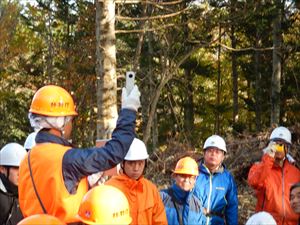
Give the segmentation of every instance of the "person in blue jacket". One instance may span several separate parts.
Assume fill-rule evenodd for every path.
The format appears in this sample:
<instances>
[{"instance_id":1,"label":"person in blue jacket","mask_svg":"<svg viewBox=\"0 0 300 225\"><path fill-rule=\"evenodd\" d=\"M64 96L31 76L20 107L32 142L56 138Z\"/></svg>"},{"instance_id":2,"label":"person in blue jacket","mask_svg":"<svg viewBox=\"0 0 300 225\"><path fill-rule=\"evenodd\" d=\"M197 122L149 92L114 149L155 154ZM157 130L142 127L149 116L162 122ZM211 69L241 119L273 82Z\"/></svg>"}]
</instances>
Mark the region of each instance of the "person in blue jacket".
<instances>
[{"instance_id":1,"label":"person in blue jacket","mask_svg":"<svg viewBox=\"0 0 300 225\"><path fill-rule=\"evenodd\" d=\"M202 213L200 200L192 194L196 179L199 173L198 170L198 166L196 161L190 157L184 157L179 160L173 172L172 176L175 182L172 186L167 189L159 191L164 204L168 222L169 225L202 225L204 220L204 216Z\"/></svg>"},{"instance_id":2,"label":"person in blue jacket","mask_svg":"<svg viewBox=\"0 0 300 225\"><path fill-rule=\"evenodd\" d=\"M204 159L201 160L199 164L199 171L200 175L197 177L194 193L196 197L198 197L203 205L203 212L205 215L205 225L238 225L238 201L236 184L232 175L225 167L223 161L227 152L226 144L223 138L217 135L213 135L206 139L203 149L204 149Z\"/></svg>"}]
</instances>

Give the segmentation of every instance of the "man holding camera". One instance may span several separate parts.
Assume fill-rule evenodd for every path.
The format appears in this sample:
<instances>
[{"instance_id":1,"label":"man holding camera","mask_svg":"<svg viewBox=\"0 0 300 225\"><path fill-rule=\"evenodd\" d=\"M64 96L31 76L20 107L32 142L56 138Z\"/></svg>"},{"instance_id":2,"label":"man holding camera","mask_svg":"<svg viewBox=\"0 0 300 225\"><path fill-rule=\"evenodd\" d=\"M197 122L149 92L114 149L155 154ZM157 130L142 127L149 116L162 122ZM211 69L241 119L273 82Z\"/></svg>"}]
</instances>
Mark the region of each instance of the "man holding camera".
<instances>
[{"instance_id":1,"label":"man holding camera","mask_svg":"<svg viewBox=\"0 0 300 225\"><path fill-rule=\"evenodd\" d=\"M277 127L271 133L268 146L263 150L264 154L262 158L261 162L254 164L249 171L248 180L249 185L255 189L257 198L256 211L268 211L274 218L278 225L297 225L298 219L298 215L294 213L289 204L289 190L292 185L300 181L300 171L288 161L286 157L292 144L290 131L284 127Z\"/></svg>"}]
</instances>

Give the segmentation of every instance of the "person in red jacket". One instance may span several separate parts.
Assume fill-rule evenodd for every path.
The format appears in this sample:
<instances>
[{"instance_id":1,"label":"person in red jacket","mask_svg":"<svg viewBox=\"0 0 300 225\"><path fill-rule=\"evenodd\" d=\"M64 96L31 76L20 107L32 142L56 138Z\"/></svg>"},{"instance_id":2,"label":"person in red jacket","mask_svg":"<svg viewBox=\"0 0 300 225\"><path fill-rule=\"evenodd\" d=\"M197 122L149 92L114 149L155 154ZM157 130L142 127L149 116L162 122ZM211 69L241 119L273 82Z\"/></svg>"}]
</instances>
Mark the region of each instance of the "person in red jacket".
<instances>
[{"instance_id":1,"label":"person in red jacket","mask_svg":"<svg viewBox=\"0 0 300 225\"><path fill-rule=\"evenodd\" d=\"M131 225L166 225L168 224L164 206L157 188L152 182L144 178L143 175L146 164L146 161L149 156L145 144L140 139L135 138L132 143L128 152L121 164L123 170L123 174L113 177L105 183L115 187L122 191L126 196L129 202L130 209L130 213L132 220Z\"/></svg>"},{"instance_id":2,"label":"person in red jacket","mask_svg":"<svg viewBox=\"0 0 300 225\"><path fill-rule=\"evenodd\" d=\"M140 106L140 93L136 85L129 94L124 87L122 91L122 108L119 115L116 127L112 134L112 138L102 147L80 148L76 148L68 141L71 136L73 119L77 114L72 96L64 88L54 85L46 85L38 90L35 94L31 103L29 117L31 125L35 130L39 130L35 139L36 144L28 153L24 160L20 163L19 180L19 195L20 207L23 214L26 217L36 214L48 214L56 217L67 224L79 223L79 219L76 216L82 198L89 188L87 178L89 175L112 168L122 161L127 153L132 142L135 136L135 128L136 112Z\"/></svg>"},{"instance_id":3,"label":"person in red jacket","mask_svg":"<svg viewBox=\"0 0 300 225\"><path fill-rule=\"evenodd\" d=\"M278 225L297 225L299 216L292 210L289 203L290 189L293 184L300 181L300 171L286 159L287 154L292 143L291 140L291 133L286 127L277 127L271 132L270 139L268 146L264 149L264 153L261 162L254 164L250 169L248 177L248 184L255 189L257 198L256 211L265 211L270 213L276 221Z\"/></svg>"}]
</instances>

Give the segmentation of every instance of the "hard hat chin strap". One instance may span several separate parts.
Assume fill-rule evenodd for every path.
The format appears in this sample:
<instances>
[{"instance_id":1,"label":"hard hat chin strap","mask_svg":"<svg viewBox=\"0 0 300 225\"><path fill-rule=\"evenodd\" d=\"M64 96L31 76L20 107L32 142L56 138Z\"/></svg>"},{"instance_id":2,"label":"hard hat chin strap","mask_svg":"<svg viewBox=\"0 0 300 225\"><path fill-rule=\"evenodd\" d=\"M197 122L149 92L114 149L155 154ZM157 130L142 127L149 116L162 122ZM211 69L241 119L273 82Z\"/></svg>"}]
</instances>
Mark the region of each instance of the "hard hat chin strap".
<instances>
[{"instance_id":1,"label":"hard hat chin strap","mask_svg":"<svg viewBox=\"0 0 300 225\"><path fill-rule=\"evenodd\" d=\"M6 176L7 180L9 180L10 168L10 166L4 166L6 169Z\"/></svg>"}]
</instances>

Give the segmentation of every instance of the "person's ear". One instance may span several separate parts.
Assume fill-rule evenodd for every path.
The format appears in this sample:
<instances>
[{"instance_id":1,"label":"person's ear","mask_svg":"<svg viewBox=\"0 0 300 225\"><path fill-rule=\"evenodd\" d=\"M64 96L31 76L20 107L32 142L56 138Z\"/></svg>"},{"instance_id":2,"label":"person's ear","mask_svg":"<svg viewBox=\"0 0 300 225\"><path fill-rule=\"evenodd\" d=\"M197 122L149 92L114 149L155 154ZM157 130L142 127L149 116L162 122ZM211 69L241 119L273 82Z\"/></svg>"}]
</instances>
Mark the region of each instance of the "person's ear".
<instances>
[{"instance_id":1,"label":"person's ear","mask_svg":"<svg viewBox=\"0 0 300 225\"><path fill-rule=\"evenodd\" d=\"M125 161L122 161L120 164L120 168L123 172L124 171L124 167Z\"/></svg>"},{"instance_id":2,"label":"person's ear","mask_svg":"<svg viewBox=\"0 0 300 225\"><path fill-rule=\"evenodd\" d=\"M290 145L288 144L284 144L285 155L286 154L288 153L290 149Z\"/></svg>"},{"instance_id":3,"label":"person's ear","mask_svg":"<svg viewBox=\"0 0 300 225\"><path fill-rule=\"evenodd\" d=\"M0 166L0 173L6 174L7 173L7 169L3 166Z\"/></svg>"}]
</instances>

